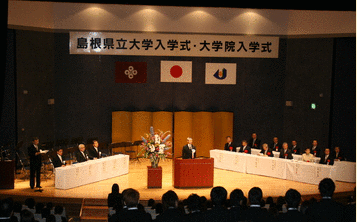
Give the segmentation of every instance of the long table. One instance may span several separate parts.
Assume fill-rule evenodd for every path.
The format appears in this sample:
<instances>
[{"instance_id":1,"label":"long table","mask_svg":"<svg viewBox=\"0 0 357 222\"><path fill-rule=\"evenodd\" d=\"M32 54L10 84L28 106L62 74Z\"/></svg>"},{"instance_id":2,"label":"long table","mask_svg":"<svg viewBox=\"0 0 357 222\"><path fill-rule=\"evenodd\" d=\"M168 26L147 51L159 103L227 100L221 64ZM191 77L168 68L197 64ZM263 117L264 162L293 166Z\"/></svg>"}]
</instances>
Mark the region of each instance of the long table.
<instances>
[{"instance_id":1,"label":"long table","mask_svg":"<svg viewBox=\"0 0 357 222\"><path fill-rule=\"evenodd\" d=\"M85 162L74 164L64 167L59 167L55 169L55 188L60 189L70 189L76 187L111 178L123 175L129 173L129 155L120 154L112 156L95 160L90 160Z\"/></svg>"},{"instance_id":2,"label":"long table","mask_svg":"<svg viewBox=\"0 0 357 222\"><path fill-rule=\"evenodd\" d=\"M214 164L215 168L223 169L238 172L259 175L278 178L313 184L318 184L322 179L327 177L336 180L348 182L356 182L355 175L356 166L355 163L347 162L335 162L335 166L324 165L316 163L311 163L295 160L290 160L272 157L267 157L250 154L239 153L221 150L210 150L210 157L215 159Z\"/></svg>"}]
</instances>

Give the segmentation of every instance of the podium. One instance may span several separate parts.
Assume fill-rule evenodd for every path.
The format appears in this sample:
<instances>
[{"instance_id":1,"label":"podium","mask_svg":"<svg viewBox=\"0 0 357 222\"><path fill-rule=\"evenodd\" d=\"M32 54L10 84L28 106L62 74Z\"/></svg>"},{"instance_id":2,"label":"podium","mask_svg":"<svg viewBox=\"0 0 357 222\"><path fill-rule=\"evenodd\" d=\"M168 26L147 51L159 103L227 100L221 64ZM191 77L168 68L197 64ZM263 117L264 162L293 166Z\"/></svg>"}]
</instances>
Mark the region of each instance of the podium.
<instances>
[{"instance_id":1,"label":"podium","mask_svg":"<svg viewBox=\"0 0 357 222\"><path fill-rule=\"evenodd\" d=\"M202 188L213 187L214 160L213 158L204 159L202 158L192 159L188 159L176 158L174 161L174 188Z\"/></svg>"},{"instance_id":2,"label":"podium","mask_svg":"<svg viewBox=\"0 0 357 222\"><path fill-rule=\"evenodd\" d=\"M14 189L15 173L15 161L13 160L7 161L7 160L5 161L0 161L0 169L1 173L0 180L0 189Z\"/></svg>"}]
</instances>

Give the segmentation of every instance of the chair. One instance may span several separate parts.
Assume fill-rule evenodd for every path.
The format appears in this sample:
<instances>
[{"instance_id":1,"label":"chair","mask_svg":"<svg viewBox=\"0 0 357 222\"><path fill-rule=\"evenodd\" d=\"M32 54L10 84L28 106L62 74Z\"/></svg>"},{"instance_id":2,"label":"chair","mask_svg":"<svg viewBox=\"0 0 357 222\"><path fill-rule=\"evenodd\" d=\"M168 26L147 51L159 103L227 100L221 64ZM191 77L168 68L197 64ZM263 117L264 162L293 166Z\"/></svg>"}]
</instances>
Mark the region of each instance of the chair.
<instances>
[{"instance_id":1,"label":"chair","mask_svg":"<svg viewBox=\"0 0 357 222\"><path fill-rule=\"evenodd\" d=\"M134 146L136 146L136 154L140 153L139 152L139 147L142 143L144 141L141 140L137 140L139 141L135 141L131 144ZM137 154L135 159L139 162L141 162L139 160L139 156L138 158Z\"/></svg>"},{"instance_id":2,"label":"chair","mask_svg":"<svg viewBox=\"0 0 357 222\"><path fill-rule=\"evenodd\" d=\"M131 154L135 153L133 154L135 154L136 151L131 149L128 148L130 148L134 145L133 144L132 142L122 142L122 146L123 145L125 149L125 153L129 155L130 157L130 159L134 159L136 158L131 158Z\"/></svg>"},{"instance_id":3,"label":"chair","mask_svg":"<svg viewBox=\"0 0 357 222\"><path fill-rule=\"evenodd\" d=\"M123 144L122 143L122 142L118 143L113 143L109 145L109 149L111 149L111 150L112 155L121 154L125 154L122 152L117 152L112 149L120 148L124 148Z\"/></svg>"}]
</instances>

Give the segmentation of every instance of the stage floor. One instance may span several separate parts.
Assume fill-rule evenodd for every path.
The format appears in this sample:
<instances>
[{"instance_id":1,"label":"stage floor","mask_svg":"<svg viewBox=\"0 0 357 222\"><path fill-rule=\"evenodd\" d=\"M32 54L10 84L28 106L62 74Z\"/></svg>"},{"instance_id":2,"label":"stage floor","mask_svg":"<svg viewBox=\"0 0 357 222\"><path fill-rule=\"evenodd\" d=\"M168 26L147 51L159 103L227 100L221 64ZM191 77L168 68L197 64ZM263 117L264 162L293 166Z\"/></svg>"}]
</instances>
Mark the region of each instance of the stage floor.
<instances>
[{"instance_id":1,"label":"stage floor","mask_svg":"<svg viewBox=\"0 0 357 222\"><path fill-rule=\"evenodd\" d=\"M148 159L143 159L139 162L135 161L130 161L129 168L129 174L67 190L63 190L55 189L53 176L49 179L42 179L41 185L43 188L43 193L35 192L29 186L29 180L20 179L16 179L15 184L15 189L9 190L0 190L0 194L22 196L35 196L61 198L91 198L106 199L109 192L111 192L112 183L118 183L121 191L127 188L133 188L139 191L141 200L147 200L151 198L157 200L161 200L162 194L169 190L174 190L181 199L185 199L192 193L209 198L211 188L195 189L175 189L173 186L172 160L170 159L164 161L160 161L159 165L163 168L163 172L162 189L147 189L147 168L150 164ZM308 184L286 180L254 175L235 172L217 169L214 169L214 186L222 186L226 188L228 193L237 188L241 189L246 196L250 188L257 186L262 189L264 198L270 196L275 197L284 195L289 188L293 188L297 190L303 195L315 195L319 193L317 185ZM346 192L353 191L357 183L336 182L336 192Z\"/></svg>"}]
</instances>

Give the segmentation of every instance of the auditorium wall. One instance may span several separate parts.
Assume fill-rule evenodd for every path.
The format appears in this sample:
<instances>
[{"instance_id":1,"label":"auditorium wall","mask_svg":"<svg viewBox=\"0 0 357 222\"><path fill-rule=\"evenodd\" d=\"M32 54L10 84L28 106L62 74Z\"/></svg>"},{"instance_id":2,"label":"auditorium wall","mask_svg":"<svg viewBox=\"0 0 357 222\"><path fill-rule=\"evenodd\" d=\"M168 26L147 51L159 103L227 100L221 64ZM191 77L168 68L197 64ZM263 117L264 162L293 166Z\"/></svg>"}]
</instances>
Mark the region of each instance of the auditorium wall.
<instances>
[{"instance_id":1,"label":"auditorium wall","mask_svg":"<svg viewBox=\"0 0 357 222\"><path fill-rule=\"evenodd\" d=\"M164 57L87 55L69 55L69 34L35 31L15 30L16 50L17 110L17 133L18 141L24 140L26 145L32 136L39 136L43 142L83 136L84 140L97 136L100 141L111 142L112 111L189 111L196 112L203 111L214 112L225 111L234 113L233 128L233 136L236 141L249 138L253 131L265 142L270 142L275 135L283 141L297 139L304 146L310 144L310 139L318 139L323 146L328 146L331 82L333 62L333 38L292 39L280 38L279 59L245 58ZM118 61L147 61L148 77L146 84L119 84L114 81L114 64ZM181 60L192 61L192 83L160 83L160 60ZM237 85L205 85L205 62L224 62L237 64ZM316 99L319 106L313 113L309 109L309 104ZM293 108L285 106L285 100L293 100ZM54 99L53 106L47 103L50 98ZM28 94L23 93L28 89Z\"/></svg>"}]
</instances>

